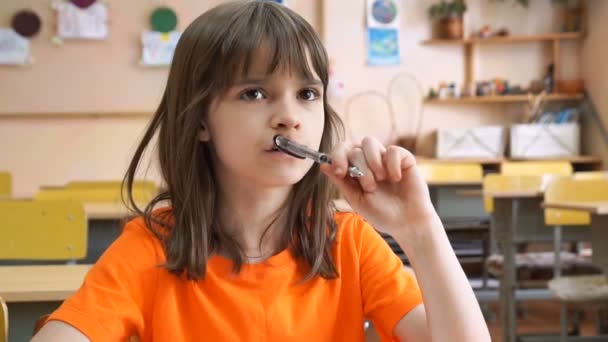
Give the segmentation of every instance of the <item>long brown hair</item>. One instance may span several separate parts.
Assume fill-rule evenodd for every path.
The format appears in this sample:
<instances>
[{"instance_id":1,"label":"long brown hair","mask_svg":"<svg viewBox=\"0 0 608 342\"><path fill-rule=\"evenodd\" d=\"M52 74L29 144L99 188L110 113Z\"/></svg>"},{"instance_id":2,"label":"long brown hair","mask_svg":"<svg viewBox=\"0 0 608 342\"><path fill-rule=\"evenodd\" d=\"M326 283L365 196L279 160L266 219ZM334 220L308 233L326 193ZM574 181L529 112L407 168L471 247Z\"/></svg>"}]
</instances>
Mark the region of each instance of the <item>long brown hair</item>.
<instances>
[{"instance_id":1,"label":"long brown hair","mask_svg":"<svg viewBox=\"0 0 608 342\"><path fill-rule=\"evenodd\" d=\"M235 271L239 271L246 258L236 240L222 229L218 221L217 200L218 192L210 144L199 141L197 134L200 130L201 120L207 113L213 99L223 95L240 75L247 73L257 50L262 45L272 53L266 72L273 73L279 68L292 68L302 75L312 78L309 61L325 87L323 93L325 124L320 147L322 151L330 151L343 129L341 120L328 104L326 97L328 78L328 59L325 49L311 25L289 8L269 1L234 1L217 6L201 15L185 29L176 47L166 87L160 103L131 162L123 182L128 205L137 213L144 216L147 225L162 242L167 257L166 268L175 274L183 274L192 279L204 279L208 257L220 250L227 253L234 263ZM336 225L333 218L334 208L330 200L334 190L316 163L298 183L294 185L284 208L288 223L282 233L282 245L290 249L294 256L309 266L305 280L317 275L332 279L339 276L330 252L336 235ZM144 153L158 132L157 147L161 173L166 188L141 211L133 200L133 182ZM162 202L171 203L171 213L160 217L153 209ZM153 229L160 225L163 229Z\"/></svg>"}]
</instances>

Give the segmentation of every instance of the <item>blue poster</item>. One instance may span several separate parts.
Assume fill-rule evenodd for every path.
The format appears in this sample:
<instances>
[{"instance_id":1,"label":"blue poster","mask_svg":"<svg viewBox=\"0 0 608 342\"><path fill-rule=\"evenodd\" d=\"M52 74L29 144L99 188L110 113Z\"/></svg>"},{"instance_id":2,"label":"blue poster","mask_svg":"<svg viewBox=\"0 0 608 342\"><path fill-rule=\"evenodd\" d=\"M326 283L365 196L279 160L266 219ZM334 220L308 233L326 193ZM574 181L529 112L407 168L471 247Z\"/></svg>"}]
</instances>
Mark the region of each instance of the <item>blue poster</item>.
<instances>
[{"instance_id":1,"label":"blue poster","mask_svg":"<svg viewBox=\"0 0 608 342\"><path fill-rule=\"evenodd\" d=\"M368 63L371 65L399 65L400 61L399 44L398 30L389 28L368 28Z\"/></svg>"}]
</instances>

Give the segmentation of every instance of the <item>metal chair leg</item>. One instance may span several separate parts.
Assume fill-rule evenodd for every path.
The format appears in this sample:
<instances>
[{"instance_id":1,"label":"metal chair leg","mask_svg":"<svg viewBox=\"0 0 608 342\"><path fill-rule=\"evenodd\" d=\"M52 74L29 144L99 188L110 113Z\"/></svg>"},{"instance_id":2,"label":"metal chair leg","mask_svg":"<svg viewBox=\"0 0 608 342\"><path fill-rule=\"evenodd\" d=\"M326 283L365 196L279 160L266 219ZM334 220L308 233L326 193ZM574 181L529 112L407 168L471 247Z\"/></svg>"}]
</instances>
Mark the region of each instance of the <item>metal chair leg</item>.
<instances>
[{"instance_id":1,"label":"metal chair leg","mask_svg":"<svg viewBox=\"0 0 608 342\"><path fill-rule=\"evenodd\" d=\"M567 304L561 301L560 306L560 342L567 342L568 338L568 325L567 308Z\"/></svg>"}]
</instances>

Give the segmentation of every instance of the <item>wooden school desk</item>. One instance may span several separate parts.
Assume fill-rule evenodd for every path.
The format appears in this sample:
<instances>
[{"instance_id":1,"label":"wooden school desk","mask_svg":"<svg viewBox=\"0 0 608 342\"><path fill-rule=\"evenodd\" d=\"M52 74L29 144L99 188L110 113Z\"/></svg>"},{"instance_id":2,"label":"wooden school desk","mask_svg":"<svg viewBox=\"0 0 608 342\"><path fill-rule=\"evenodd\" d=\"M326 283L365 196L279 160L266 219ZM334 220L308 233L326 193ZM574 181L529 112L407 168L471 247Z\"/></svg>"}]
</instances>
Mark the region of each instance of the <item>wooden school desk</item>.
<instances>
[{"instance_id":1,"label":"wooden school desk","mask_svg":"<svg viewBox=\"0 0 608 342\"><path fill-rule=\"evenodd\" d=\"M39 318L52 312L67 298L73 294L81 285L86 274L91 266L87 265L38 265L16 266L0 266L0 295L7 302L9 317L9 325L10 341L25 341L30 340L35 323Z\"/></svg>"},{"instance_id":2,"label":"wooden school desk","mask_svg":"<svg viewBox=\"0 0 608 342\"><path fill-rule=\"evenodd\" d=\"M24 302L62 301L75 292L81 285L86 274L91 266L89 265L29 265L27 266L0 266L0 295L7 303Z\"/></svg>"},{"instance_id":3,"label":"wooden school desk","mask_svg":"<svg viewBox=\"0 0 608 342\"><path fill-rule=\"evenodd\" d=\"M515 257L517 243L528 242L553 242L553 230L546 226L544 222L544 214L541 204L544 193L540 190L525 191L517 190L515 191L484 192L485 196L492 197L494 202L494 211L492 215L492 229L503 256L503 274L500 284L499 300L501 308L501 315L503 331L503 342L515 342L517 338L516 311L516 299L547 299L556 297L547 289L523 289L517 290L516 267ZM585 231L575 227L564 227L563 231L564 241L577 241L586 240Z\"/></svg>"}]
</instances>

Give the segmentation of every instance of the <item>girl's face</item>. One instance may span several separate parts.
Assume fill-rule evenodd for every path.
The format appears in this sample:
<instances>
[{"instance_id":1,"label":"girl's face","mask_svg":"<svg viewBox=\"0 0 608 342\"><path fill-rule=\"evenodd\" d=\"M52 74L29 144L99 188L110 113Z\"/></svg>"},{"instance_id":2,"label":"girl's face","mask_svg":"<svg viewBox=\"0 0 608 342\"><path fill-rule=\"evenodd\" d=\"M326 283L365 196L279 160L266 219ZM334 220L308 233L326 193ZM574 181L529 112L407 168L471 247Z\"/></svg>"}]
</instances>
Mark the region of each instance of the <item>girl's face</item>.
<instances>
[{"instance_id":1,"label":"girl's face","mask_svg":"<svg viewBox=\"0 0 608 342\"><path fill-rule=\"evenodd\" d=\"M266 74L270 56L262 50L251 64L248 74L235 81L223 97L219 97L212 102L208 115L204 120L205 130L200 131L199 138L203 141L210 141L215 153L216 174L222 179L234 182L246 181L251 185L259 185L265 187L290 186L300 181L312 165L313 161L298 159L273 150L273 136L280 134L298 142L318 149L323 134L324 124L323 84L311 65L314 78L310 79L296 73L297 68L278 68L273 74Z\"/></svg>"}]
</instances>

